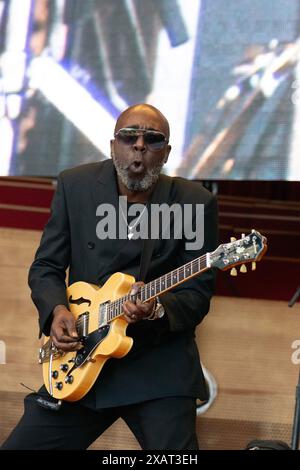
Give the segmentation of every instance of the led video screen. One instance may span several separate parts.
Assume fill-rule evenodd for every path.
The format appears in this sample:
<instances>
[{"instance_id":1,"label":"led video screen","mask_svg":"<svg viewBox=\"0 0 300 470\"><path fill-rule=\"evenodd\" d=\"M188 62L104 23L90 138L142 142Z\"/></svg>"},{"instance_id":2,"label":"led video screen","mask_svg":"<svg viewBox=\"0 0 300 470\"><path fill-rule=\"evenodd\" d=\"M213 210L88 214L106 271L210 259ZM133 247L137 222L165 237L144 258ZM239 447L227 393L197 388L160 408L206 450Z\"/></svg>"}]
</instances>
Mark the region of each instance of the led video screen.
<instances>
[{"instance_id":1,"label":"led video screen","mask_svg":"<svg viewBox=\"0 0 300 470\"><path fill-rule=\"evenodd\" d=\"M298 89L300 81L300 46L299 41L300 13L299 0L104 0L0 0L0 175L54 176L66 168L109 158L115 120L120 112L132 104L146 102L158 107L170 121L172 151L164 172L170 175L199 179L300 180L299 145L300 103Z\"/></svg>"}]
</instances>

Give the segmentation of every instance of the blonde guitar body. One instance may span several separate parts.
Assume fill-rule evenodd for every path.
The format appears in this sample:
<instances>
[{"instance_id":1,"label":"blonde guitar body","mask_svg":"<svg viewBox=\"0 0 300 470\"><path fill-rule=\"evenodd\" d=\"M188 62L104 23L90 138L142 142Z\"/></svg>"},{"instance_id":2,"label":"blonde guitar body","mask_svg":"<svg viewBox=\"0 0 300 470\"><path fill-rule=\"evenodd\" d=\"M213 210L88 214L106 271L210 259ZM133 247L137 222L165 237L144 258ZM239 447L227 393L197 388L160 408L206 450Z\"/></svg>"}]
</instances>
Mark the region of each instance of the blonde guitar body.
<instances>
[{"instance_id":1,"label":"blonde guitar body","mask_svg":"<svg viewBox=\"0 0 300 470\"><path fill-rule=\"evenodd\" d=\"M76 352L70 352L62 354L54 353L51 360L51 339L47 336L43 345L49 344L49 356L45 362L42 357L44 383L49 393L55 398L68 401L76 401L82 398L92 387L107 360L112 357L120 358L126 355L132 347L133 342L132 338L126 336L126 330L128 323L121 316L113 320L104 329L107 333L98 345L95 337L96 347L91 346L92 351L82 365L76 366L74 361L76 360ZM101 288L84 282L76 282L67 288L67 296L70 310L79 324L84 322L84 314L88 311L88 324L84 335L99 331L99 306L107 301L113 301L129 293L131 286L135 281L134 277L120 273L114 273Z\"/></svg>"}]
</instances>

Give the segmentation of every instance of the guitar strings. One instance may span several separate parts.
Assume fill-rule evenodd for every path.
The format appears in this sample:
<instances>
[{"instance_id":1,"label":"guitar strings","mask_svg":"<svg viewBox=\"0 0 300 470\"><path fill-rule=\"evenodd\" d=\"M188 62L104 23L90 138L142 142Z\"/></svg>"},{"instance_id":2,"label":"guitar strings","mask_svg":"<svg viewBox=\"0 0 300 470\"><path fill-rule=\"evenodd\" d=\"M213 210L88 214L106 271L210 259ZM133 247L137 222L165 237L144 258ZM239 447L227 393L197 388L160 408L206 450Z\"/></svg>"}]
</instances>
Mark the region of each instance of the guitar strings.
<instances>
[{"instance_id":1,"label":"guitar strings","mask_svg":"<svg viewBox=\"0 0 300 470\"><path fill-rule=\"evenodd\" d=\"M150 282L142 287L140 291L136 294L131 295L129 294L113 301L109 305L109 314L117 312L117 316L121 314L121 308L124 302L132 299L137 300L137 298L141 298L143 294L145 294L148 289L150 291L157 288L156 284L159 284L161 287L161 279L164 278L166 279L165 284L167 286L169 280L182 274L185 275L185 271L188 266L194 264L198 263L201 271L201 262L206 260L206 255L202 255L202 256L191 261L180 267L175 269L155 280ZM97 312L90 312L83 318L79 318L76 322L76 326L79 327L85 323L85 318L99 313ZM114 314L109 320L111 321L115 316ZM199 271L191 274L196 275ZM151 289L151 284L154 286ZM192 272L192 265L191 270Z\"/></svg>"},{"instance_id":2,"label":"guitar strings","mask_svg":"<svg viewBox=\"0 0 300 470\"><path fill-rule=\"evenodd\" d=\"M116 313L112 310L117 310L117 315L121 314L120 310L123 304L127 300L140 298L148 289L150 293L153 288L157 289L156 288L158 283L161 287L161 279L166 278L165 286L167 285L169 280L173 277L177 277L178 275L185 274L186 267L193 264L199 263L199 270L203 269L200 262L206 260L206 255L202 255L202 256L191 261L180 267L175 269L155 280L150 282L142 287L140 291L136 294L131 295L129 294L113 301L109 305L109 314ZM79 318L76 322L76 326L80 327L85 322L85 318ZM98 312L94 312L86 315L87 316L98 314ZM199 271L191 274L196 275ZM115 318L115 314L114 316L108 320ZM154 287L150 288L152 283ZM192 272L192 265L191 270ZM176 274L176 276L173 275Z\"/></svg>"}]
</instances>

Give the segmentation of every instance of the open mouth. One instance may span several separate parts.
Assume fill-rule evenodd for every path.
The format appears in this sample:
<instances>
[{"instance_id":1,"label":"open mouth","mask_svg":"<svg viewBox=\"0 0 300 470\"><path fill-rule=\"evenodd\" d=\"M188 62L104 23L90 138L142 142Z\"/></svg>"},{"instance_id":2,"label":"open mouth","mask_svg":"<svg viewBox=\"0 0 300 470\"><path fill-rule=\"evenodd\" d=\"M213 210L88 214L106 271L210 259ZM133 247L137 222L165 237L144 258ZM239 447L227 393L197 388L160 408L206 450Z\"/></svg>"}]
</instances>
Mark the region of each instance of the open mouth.
<instances>
[{"instance_id":1,"label":"open mouth","mask_svg":"<svg viewBox=\"0 0 300 470\"><path fill-rule=\"evenodd\" d=\"M145 172L145 167L142 161L134 161L129 167L129 171L130 171L135 174L141 174Z\"/></svg>"}]
</instances>

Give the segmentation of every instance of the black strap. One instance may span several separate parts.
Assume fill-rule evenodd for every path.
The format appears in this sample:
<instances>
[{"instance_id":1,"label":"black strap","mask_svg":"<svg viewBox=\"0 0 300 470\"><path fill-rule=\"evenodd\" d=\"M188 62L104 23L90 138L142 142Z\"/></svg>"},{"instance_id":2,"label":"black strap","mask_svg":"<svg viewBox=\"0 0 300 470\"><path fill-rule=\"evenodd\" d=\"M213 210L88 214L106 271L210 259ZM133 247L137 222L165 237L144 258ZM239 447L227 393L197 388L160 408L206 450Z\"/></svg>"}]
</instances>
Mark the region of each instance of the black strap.
<instances>
[{"instance_id":1,"label":"black strap","mask_svg":"<svg viewBox=\"0 0 300 470\"><path fill-rule=\"evenodd\" d=\"M151 239L153 238L149 237L144 240L142 249L140 265L138 280L145 282L146 277L150 263L156 239ZM169 194L171 187L172 182L172 178L165 175L160 175L160 178L156 188L155 189L151 199L149 205L153 204L166 203L169 199ZM150 225L150 217L149 219L149 227ZM152 232L148 231L148 235Z\"/></svg>"},{"instance_id":2,"label":"black strap","mask_svg":"<svg viewBox=\"0 0 300 470\"><path fill-rule=\"evenodd\" d=\"M141 257L139 273L138 280L146 282L145 281L148 270L152 255L154 247L155 241L157 240L149 238L144 240Z\"/></svg>"}]
</instances>

